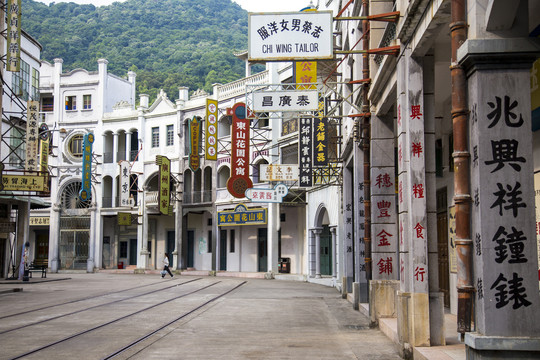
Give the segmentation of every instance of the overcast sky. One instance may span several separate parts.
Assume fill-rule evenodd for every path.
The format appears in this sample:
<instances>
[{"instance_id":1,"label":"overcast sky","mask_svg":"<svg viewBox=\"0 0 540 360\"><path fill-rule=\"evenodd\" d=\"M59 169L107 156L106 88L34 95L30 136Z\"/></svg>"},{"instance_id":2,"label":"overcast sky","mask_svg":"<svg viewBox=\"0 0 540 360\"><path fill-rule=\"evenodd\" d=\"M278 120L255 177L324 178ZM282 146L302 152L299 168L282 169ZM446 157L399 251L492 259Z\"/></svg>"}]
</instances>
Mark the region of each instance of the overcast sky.
<instances>
[{"instance_id":1,"label":"overcast sky","mask_svg":"<svg viewBox=\"0 0 540 360\"><path fill-rule=\"evenodd\" d=\"M250 12L285 12L298 11L306 7L310 4L310 0L232 0L237 3L244 9ZM126 0L50 0L36 0L46 4L53 2L59 3L60 2L72 2L80 4L94 4L95 6L108 5L116 1L123 2ZM316 0L312 3L317 4Z\"/></svg>"}]
</instances>

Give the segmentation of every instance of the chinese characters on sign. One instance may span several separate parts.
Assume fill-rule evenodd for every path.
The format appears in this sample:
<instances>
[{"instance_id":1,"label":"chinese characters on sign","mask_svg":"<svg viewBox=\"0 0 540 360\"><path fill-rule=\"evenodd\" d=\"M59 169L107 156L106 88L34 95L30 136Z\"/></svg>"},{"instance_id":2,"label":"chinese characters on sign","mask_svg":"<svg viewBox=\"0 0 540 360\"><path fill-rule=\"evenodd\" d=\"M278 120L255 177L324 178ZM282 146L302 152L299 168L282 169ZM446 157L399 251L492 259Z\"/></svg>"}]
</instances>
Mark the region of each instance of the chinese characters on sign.
<instances>
[{"instance_id":1,"label":"chinese characters on sign","mask_svg":"<svg viewBox=\"0 0 540 360\"><path fill-rule=\"evenodd\" d=\"M245 191L245 196L253 202L258 202L271 203L269 202L278 203L282 203L283 199L288 193L288 189L286 185L282 184L277 184L273 189L259 188L250 188Z\"/></svg>"},{"instance_id":2,"label":"chinese characters on sign","mask_svg":"<svg viewBox=\"0 0 540 360\"><path fill-rule=\"evenodd\" d=\"M171 172L170 165L170 159L164 156L156 155L156 164L159 165L159 203L160 213L167 215L172 215L172 207L170 204L170 176Z\"/></svg>"},{"instance_id":3,"label":"chinese characters on sign","mask_svg":"<svg viewBox=\"0 0 540 360\"><path fill-rule=\"evenodd\" d=\"M120 161L120 206L124 207L131 206L130 199L130 180L131 176L130 169L130 163L127 161Z\"/></svg>"},{"instance_id":4,"label":"chinese characters on sign","mask_svg":"<svg viewBox=\"0 0 540 360\"><path fill-rule=\"evenodd\" d=\"M218 128L217 120L218 114L218 104L217 100L207 99L206 108L206 147L205 156L206 160L217 160L217 150Z\"/></svg>"},{"instance_id":5,"label":"chinese characters on sign","mask_svg":"<svg viewBox=\"0 0 540 360\"><path fill-rule=\"evenodd\" d=\"M317 62L313 61L296 61L295 64L295 68L296 88L299 90L316 90L317 76ZM309 85L301 85L303 84L311 84Z\"/></svg>"},{"instance_id":6,"label":"chinese characters on sign","mask_svg":"<svg viewBox=\"0 0 540 360\"><path fill-rule=\"evenodd\" d=\"M21 6L22 0L8 0L6 13L7 11L7 71L16 72L20 71L20 53L21 31Z\"/></svg>"},{"instance_id":7,"label":"chinese characters on sign","mask_svg":"<svg viewBox=\"0 0 540 360\"><path fill-rule=\"evenodd\" d=\"M190 147L189 164L192 171L195 172L199 169L200 165L199 148L200 122L200 117L194 116L189 125L190 129Z\"/></svg>"},{"instance_id":8,"label":"chinese characters on sign","mask_svg":"<svg viewBox=\"0 0 540 360\"><path fill-rule=\"evenodd\" d=\"M255 225L263 225L267 223L267 209L263 208L248 208L243 204L238 204L233 211L218 211L218 226L232 226Z\"/></svg>"},{"instance_id":9,"label":"chinese characters on sign","mask_svg":"<svg viewBox=\"0 0 540 360\"><path fill-rule=\"evenodd\" d=\"M313 148L312 135L313 131L312 124L312 118L300 118L299 145L299 187L311 187L313 184Z\"/></svg>"},{"instance_id":10,"label":"chinese characters on sign","mask_svg":"<svg viewBox=\"0 0 540 360\"><path fill-rule=\"evenodd\" d=\"M246 118L246 108L244 103L237 103L233 108L232 139L231 150L232 154L231 165L231 175L227 182L227 188L230 194L237 198L244 198L246 189L253 187L249 174L250 129L250 120Z\"/></svg>"},{"instance_id":11,"label":"chinese characters on sign","mask_svg":"<svg viewBox=\"0 0 540 360\"><path fill-rule=\"evenodd\" d=\"M25 167L26 171L38 171L38 166L37 162L38 158L38 144L39 138L38 127L38 123L39 101L28 101L27 107L26 142L26 160Z\"/></svg>"},{"instance_id":12,"label":"chinese characters on sign","mask_svg":"<svg viewBox=\"0 0 540 360\"><path fill-rule=\"evenodd\" d=\"M45 178L41 176L15 175L7 175L3 174L2 177L3 190L8 191L45 191Z\"/></svg>"},{"instance_id":13,"label":"chinese characters on sign","mask_svg":"<svg viewBox=\"0 0 540 360\"><path fill-rule=\"evenodd\" d=\"M253 99L253 111L260 112L310 111L314 111L318 109L318 92L315 90L291 91L283 90L285 91L260 91L252 93Z\"/></svg>"},{"instance_id":14,"label":"chinese characters on sign","mask_svg":"<svg viewBox=\"0 0 540 360\"><path fill-rule=\"evenodd\" d=\"M50 224L50 217L46 216L44 217L30 217L30 225L33 226L38 226L42 225L45 226L49 226Z\"/></svg>"},{"instance_id":15,"label":"chinese characters on sign","mask_svg":"<svg viewBox=\"0 0 540 360\"><path fill-rule=\"evenodd\" d=\"M314 151L313 162L314 166L324 166L328 165L328 118L318 118L317 116L314 120Z\"/></svg>"},{"instance_id":16,"label":"chinese characters on sign","mask_svg":"<svg viewBox=\"0 0 540 360\"><path fill-rule=\"evenodd\" d=\"M83 162L82 183L82 187L79 193L79 198L83 201L88 201L91 197L91 182L92 160L92 145L94 141L94 133L88 133L84 135L83 142Z\"/></svg>"},{"instance_id":17,"label":"chinese characters on sign","mask_svg":"<svg viewBox=\"0 0 540 360\"><path fill-rule=\"evenodd\" d=\"M288 164L284 165L274 164L260 164L260 180L265 181L294 181L298 180L299 176L299 169L297 165Z\"/></svg>"},{"instance_id":18,"label":"chinese characters on sign","mask_svg":"<svg viewBox=\"0 0 540 360\"><path fill-rule=\"evenodd\" d=\"M257 60L300 60L329 59L333 57L333 49L332 12L326 11L290 13L267 13L249 14L248 47L248 56L250 61Z\"/></svg>"}]
</instances>

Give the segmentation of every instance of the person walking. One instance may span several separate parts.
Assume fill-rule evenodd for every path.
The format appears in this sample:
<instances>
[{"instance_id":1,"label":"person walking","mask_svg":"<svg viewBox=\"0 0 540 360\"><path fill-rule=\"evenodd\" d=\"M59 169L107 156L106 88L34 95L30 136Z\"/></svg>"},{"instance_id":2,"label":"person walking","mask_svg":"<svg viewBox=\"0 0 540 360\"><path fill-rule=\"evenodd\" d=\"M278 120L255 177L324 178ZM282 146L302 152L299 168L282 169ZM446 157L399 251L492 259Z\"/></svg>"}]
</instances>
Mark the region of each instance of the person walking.
<instances>
[{"instance_id":1,"label":"person walking","mask_svg":"<svg viewBox=\"0 0 540 360\"><path fill-rule=\"evenodd\" d=\"M172 279L173 275L169 268L169 263L168 254L166 253L164 254L163 263L163 270L161 273L162 276L160 277L164 278L166 273L167 272L168 272Z\"/></svg>"}]
</instances>

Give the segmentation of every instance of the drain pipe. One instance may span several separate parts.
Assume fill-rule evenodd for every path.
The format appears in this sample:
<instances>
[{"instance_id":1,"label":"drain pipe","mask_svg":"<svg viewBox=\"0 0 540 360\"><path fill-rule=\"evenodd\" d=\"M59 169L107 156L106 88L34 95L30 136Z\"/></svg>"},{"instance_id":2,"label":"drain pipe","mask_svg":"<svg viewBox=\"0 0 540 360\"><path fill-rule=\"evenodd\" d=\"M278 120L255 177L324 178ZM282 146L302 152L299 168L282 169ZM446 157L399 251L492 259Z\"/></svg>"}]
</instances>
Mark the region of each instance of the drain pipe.
<instances>
[{"instance_id":1,"label":"drain pipe","mask_svg":"<svg viewBox=\"0 0 540 360\"><path fill-rule=\"evenodd\" d=\"M451 36L451 63L452 107L451 111L454 141L453 149L454 169L454 197L456 224L457 282L458 301L457 330L463 342L465 332L471 332L473 300L474 289L473 282L472 254L473 246L471 236L471 224L470 165L470 153L468 147L468 116L467 93L467 82L464 69L457 62L457 49L467 40L467 27L465 11L465 0L451 0L451 22L450 26Z\"/></svg>"},{"instance_id":2,"label":"drain pipe","mask_svg":"<svg viewBox=\"0 0 540 360\"><path fill-rule=\"evenodd\" d=\"M364 236L365 248L365 264L366 276L368 283L372 278L371 226L371 174L370 169L371 165L370 156L370 142L371 138L370 134L371 118L368 94L370 86L370 82L366 81L363 85L362 111L363 115L362 120L362 133L364 164L364 200L365 222ZM369 56L367 50L369 50L369 37L370 25L367 19L362 21L363 43L363 64L362 69L363 79L367 79L370 77L369 62ZM369 0L362 0L362 15L366 17L369 15Z\"/></svg>"}]
</instances>

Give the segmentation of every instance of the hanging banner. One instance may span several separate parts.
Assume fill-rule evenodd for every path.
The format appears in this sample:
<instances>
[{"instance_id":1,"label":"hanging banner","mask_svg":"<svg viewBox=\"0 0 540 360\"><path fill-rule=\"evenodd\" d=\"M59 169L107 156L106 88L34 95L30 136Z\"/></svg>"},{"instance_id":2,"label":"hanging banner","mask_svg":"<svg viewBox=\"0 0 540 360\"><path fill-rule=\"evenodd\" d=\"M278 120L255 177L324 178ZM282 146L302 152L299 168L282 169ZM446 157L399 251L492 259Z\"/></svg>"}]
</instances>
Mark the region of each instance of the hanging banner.
<instances>
[{"instance_id":1,"label":"hanging banner","mask_svg":"<svg viewBox=\"0 0 540 360\"><path fill-rule=\"evenodd\" d=\"M48 178L48 164L49 146L49 142L48 135L46 140L41 140L40 143L40 153L39 157L40 161L39 161L41 176L45 177L45 191L49 191L47 182Z\"/></svg>"},{"instance_id":2,"label":"hanging banner","mask_svg":"<svg viewBox=\"0 0 540 360\"><path fill-rule=\"evenodd\" d=\"M130 176L131 178L130 169L131 167L129 161L119 161L120 171L120 206L124 207L131 206L130 199Z\"/></svg>"},{"instance_id":3,"label":"hanging banner","mask_svg":"<svg viewBox=\"0 0 540 360\"><path fill-rule=\"evenodd\" d=\"M16 72L20 72L20 52L21 30L21 6L22 0L8 0L6 13L7 21L7 71Z\"/></svg>"},{"instance_id":4,"label":"hanging banner","mask_svg":"<svg viewBox=\"0 0 540 360\"><path fill-rule=\"evenodd\" d=\"M328 165L328 122L327 118L315 118L314 121L314 166L324 166Z\"/></svg>"},{"instance_id":5,"label":"hanging banner","mask_svg":"<svg viewBox=\"0 0 540 360\"><path fill-rule=\"evenodd\" d=\"M299 141L299 187L311 187L313 184L313 137L312 118L300 118Z\"/></svg>"},{"instance_id":6,"label":"hanging banner","mask_svg":"<svg viewBox=\"0 0 540 360\"><path fill-rule=\"evenodd\" d=\"M317 61L296 61L295 64L295 74L296 88L299 90L316 90L317 88L316 82L317 82ZM310 84L308 85L301 85L303 84Z\"/></svg>"},{"instance_id":7,"label":"hanging banner","mask_svg":"<svg viewBox=\"0 0 540 360\"><path fill-rule=\"evenodd\" d=\"M269 61L327 59L333 58L333 16L331 11L319 11L315 12L273 13L248 13L248 57L250 61L257 60Z\"/></svg>"},{"instance_id":8,"label":"hanging banner","mask_svg":"<svg viewBox=\"0 0 540 360\"><path fill-rule=\"evenodd\" d=\"M232 154L231 165L231 176L227 182L227 188L230 194L237 198L243 198L247 189L254 186L249 176L249 159L250 137L250 120L246 118L246 107L244 103L238 103L233 106L232 113L233 118L232 129L232 139L231 150Z\"/></svg>"},{"instance_id":9,"label":"hanging banner","mask_svg":"<svg viewBox=\"0 0 540 360\"><path fill-rule=\"evenodd\" d=\"M94 141L94 133L86 133L83 139L83 164L82 183L82 187L79 193L79 198L83 201L88 201L91 197L91 177L92 153L92 145Z\"/></svg>"},{"instance_id":10,"label":"hanging banner","mask_svg":"<svg viewBox=\"0 0 540 360\"><path fill-rule=\"evenodd\" d=\"M217 150L218 128L217 124L218 110L218 104L217 100L207 99L206 108L206 133L205 131L206 144L205 159L215 161L217 160Z\"/></svg>"},{"instance_id":11,"label":"hanging banner","mask_svg":"<svg viewBox=\"0 0 540 360\"><path fill-rule=\"evenodd\" d=\"M238 204L233 211L218 211L218 226L231 226L254 225L263 225L267 223L267 209L263 208L248 208L243 204Z\"/></svg>"},{"instance_id":12,"label":"hanging banner","mask_svg":"<svg viewBox=\"0 0 540 360\"><path fill-rule=\"evenodd\" d=\"M276 112L297 111L316 111L318 108L318 92L315 90L305 90L301 91L261 91L252 93L253 101L253 111L257 112L266 112L271 111Z\"/></svg>"},{"instance_id":13,"label":"hanging banner","mask_svg":"<svg viewBox=\"0 0 540 360\"><path fill-rule=\"evenodd\" d=\"M37 171L38 169L37 158L38 160L38 144L39 138L38 125L39 101L28 101L27 108L26 138L26 154L25 171Z\"/></svg>"},{"instance_id":14,"label":"hanging banner","mask_svg":"<svg viewBox=\"0 0 540 360\"><path fill-rule=\"evenodd\" d=\"M131 213L119 212L118 211L117 218L117 224L120 225L128 226L131 225L132 221L132 218Z\"/></svg>"},{"instance_id":15,"label":"hanging banner","mask_svg":"<svg viewBox=\"0 0 540 360\"><path fill-rule=\"evenodd\" d=\"M160 213L167 215L172 215L172 207L170 204L170 161L167 157L158 155L156 157L156 163L159 167L159 205Z\"/></svg>"},{"instance_id":16,"label":"hanging banner","mask_svg":"<svg viewBox=\"0 0 540 360\"><path fill-rule=\"evenodd\" d=\"M200 165L199 148L200 122L200 117L194 116L189 125L190 131L190 147L189 164L192 171L195 172L199 169Z\"/></svg>"}]
</instances>

